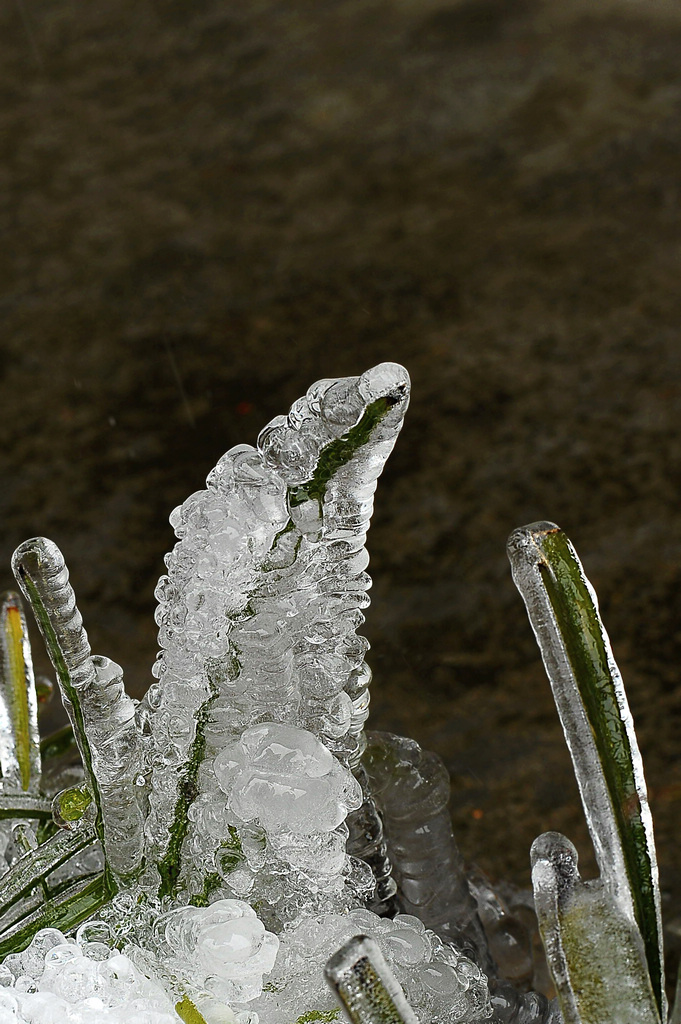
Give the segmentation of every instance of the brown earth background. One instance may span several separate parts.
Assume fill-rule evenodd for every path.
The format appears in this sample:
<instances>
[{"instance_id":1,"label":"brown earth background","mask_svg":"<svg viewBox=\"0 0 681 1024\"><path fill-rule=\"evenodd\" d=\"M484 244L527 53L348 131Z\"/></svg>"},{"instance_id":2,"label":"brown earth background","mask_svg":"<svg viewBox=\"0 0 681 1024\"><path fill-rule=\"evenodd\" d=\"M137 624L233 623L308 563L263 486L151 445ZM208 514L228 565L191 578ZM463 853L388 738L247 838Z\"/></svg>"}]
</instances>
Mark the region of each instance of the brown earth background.
<instances>
[{"instance_id":1,"label":"brown earth background","mask_svg":"<svg viewBox=\"0 0 681 1024\"><path fill-rule=\"evenodd\" d=\"M153 588L173 539L166 517L194 489L224 450L255 435L318 378L354 374L386 358L406 364L413 378L413 406L379 489L369 542L375 585L366 627L374 672L372 727L407 733L441 754L451 771L453 823L464 854L491 875L529 884L529 844L541 830L563 830L579 845L586 874L595 870L571 769L542 665L506 563L505 539L513 527L547 517L568 530L595 585L629 693L650 783L668 921L681 935L680 754L681 410L681 8L675 0L134 0L11 0L0 7L0 341L2 583L10 587L9 559L16 543L36 533L52 537L64 550L94 650L122 662L131 692L143 693L155 653Z\"/></svg>"}]
</instances>

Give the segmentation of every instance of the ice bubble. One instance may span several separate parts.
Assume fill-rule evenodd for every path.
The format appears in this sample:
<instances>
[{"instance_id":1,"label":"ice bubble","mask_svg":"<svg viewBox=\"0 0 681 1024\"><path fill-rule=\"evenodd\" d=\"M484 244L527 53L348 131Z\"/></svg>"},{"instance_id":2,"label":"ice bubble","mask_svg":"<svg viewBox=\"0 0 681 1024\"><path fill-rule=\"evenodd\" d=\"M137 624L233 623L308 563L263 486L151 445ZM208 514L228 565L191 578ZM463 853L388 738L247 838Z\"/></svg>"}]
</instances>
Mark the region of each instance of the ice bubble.
<instances>
[{"instance_id":1,"label":"ice bubble","mask_svg":"<svg viewBox=\"0 0 681 1024\"><path fill-rule=\"evenodd\" d=\"M457 994L461 988L461 984L454 969L450 964L434 962L426 965L422 965L418 972L420 978L426 990L437 996Z\"/></svg>"},{"instance_id":2,"label":"ice bubble","mask_svg":"<svg viewBox=\"0 0 681 1024\"><path fill-rule=\"evenodd\" d=\"M426 960L430 952L430 948L426 938L409 928L398 928L386 936L384 945L391 951L391 957L395 962L406 966L417 964Z\"/></svg>"},{"instance_id":3,"label":"ice bubble","mask_svg":"<svg viewBox=\"0 0 681 1024\"><path fill-rule=\"evenodd\" d=\"M358 378L347 378L336 381L325 392L319 403L322 416L326 423L339 435L355 425L364 411L365 404L357 386Z\"/></svg>"},{"instance_id":4,"label":"ice bubble","mask_svg":"<svg viewBox=\"0 0 681 1024\"><path fill-rule=\"evenodd\" d=\"M244 821L258 820L265 829L272 832L286 831L304 834L333 831L345 818L348 812L361 806L362 799L361 788L351 774L312 733L296 727L267 722L246 729L238 742L222 750L215 759L214 768L219 785L229 797L230 809Z\"/></svg>"},{"instance_id":5,"label":"ice bubble","mask_svg":"<svg viewBox=\"0 0 681 1024\"><path fill-rule=\"evenodd\" d=\"M258 445L266 462L278 472L288 485L300 483L309 480L313 473L319 456L319 441L314 435L290 427L284 423L274 423L264 428L258 439Z\"/></svg>"},{"instance_id":6,"label":"ice bubble","mask_svg":"<svg viewBox=\"0 0 681 1024\"><path fill-rule=\"evenodd\" d=\"M58 969L70 961L78 959L83 956L82 950L74 943L69 943L64 939L62 944L56 945L49 950L45 957L45 965L47 969Z\"/></svg>"}]
</instances>

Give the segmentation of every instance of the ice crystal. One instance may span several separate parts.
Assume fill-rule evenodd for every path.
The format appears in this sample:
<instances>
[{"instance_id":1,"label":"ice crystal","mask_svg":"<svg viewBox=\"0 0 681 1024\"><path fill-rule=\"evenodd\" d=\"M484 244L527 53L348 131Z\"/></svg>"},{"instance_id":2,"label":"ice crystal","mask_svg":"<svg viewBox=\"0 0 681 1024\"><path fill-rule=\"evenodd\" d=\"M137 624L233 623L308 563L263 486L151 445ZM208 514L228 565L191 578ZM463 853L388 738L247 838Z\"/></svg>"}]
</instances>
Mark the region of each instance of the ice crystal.
<instances>
[{"instance_id":1,"label":"ice crystal","mask_svg":"<svg viewBox=\"0 0 681 1024\"><path fill-rule=\"evenodd\" d=\"M405 369L387 362L357 377L319 382L261 432L256 447L238 445L221 458L206 484L170 515L177 539L157 588L160 655L153 669L156 680L140 703L126 696L120 666L91 652L60 550L44 537L28 541L15 552L13 567L48 647L71 726L41 743L28 635L19 596L7 594L0 612L0 1024L171 1024L331 1024L343 1012L353 1024L561 1024L561 1008L535 988L547 986L546 964L538 950L534 905L566 1024L659 1024L665 1017L656 862L643 775L626 699L591 592L568 541L549 523L514 533L509 547L514 573L538 637L570 745L601 869L599 881L582 883L570 841L549 832L532 846L534 896L496 885L462 862L447 811L449 780L443 763L412 740L363 730L369 703L368 642L357 633L370 598L365 543L376 483L401 427L410 392ZM65 764L63 756L75 744L83 767Z\"/></svg>"}]
</instances>

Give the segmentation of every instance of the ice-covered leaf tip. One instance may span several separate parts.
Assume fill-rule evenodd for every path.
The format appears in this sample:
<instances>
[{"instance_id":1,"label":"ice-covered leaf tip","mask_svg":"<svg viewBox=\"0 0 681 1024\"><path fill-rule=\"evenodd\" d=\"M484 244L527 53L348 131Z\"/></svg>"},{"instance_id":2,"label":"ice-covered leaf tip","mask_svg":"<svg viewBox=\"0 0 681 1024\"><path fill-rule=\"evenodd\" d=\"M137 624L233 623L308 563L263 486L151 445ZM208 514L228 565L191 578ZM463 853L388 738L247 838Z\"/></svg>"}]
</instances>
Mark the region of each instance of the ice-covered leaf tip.
<instances>
[{"instance_id":1,"label":"ice-covered leaf tip","mask_svg":"<svg viewBox=\"0 0 681 1024\"><path fill-rule=\"evenodd\" d=\"M193 495L170 516L179 542L166 559L168 574L157 585L160 656L153 670L159 681L152 685L141 707L151 738L148 817L146 825L148 871L143 883L162 897L199 896L211 885L267 901L267 874L288 873L292 892L299 886L308 891L310 871L321 888L329 888L338 870L341 840L337 825L362 797L350 773L333 798L322 790L321 766L301 785L318 800L340 799L338 821L327 828L314 811L292 831L299 837L283 846L275 837L287 830L266 825L289 813L283 806L265 806L258 825L271 871L252 868L247 852L237 866L231 857L214 866L216 795L227 795L229 822L240 836L249 817L244 787L266 794L268 773L286 772L296 757L264 763L273 738L279 733L284 747L306 742L312 759L316 758L313 736L348 770L357 767L363 744L362 727L367 714L370 673L363 659L369 644L356 633L369 600L365 542L377 480L401 428L409 397L409 378L403 367L387 362L357 377L316 382L286 415L274 418L259 434L257 446L239 445L225 454L208 477L206 489ZM237 748L240 771L225 774L224 763ZM309 741L293 740L292 729L312 734ZM264 734L247 734L256 723Z\"/></svg>"},{"instance_id":2,"label":"ice-covered leaf tip","mask_svg":"<svg viewBox=\"0 0 681 1024\"><path fill-rule=\"evenodd\" d=\"M666 1020L659 881L652 824L641 758L622 680L598 611L597 597L568 538L554 523L539 523L514 531L507 544L514 581L523 597L551 685L573 764L600 872L600 883L582 883L577 873L575 848L565 838L548 834L535 842L533 849L535 901L567 1021L595 1024L620 1020L626 1005L632 1021ZM595 969L598 958L583 943L600 931L600 959L609 941L613 958ZM621 1005L610 1002L610 1013L604 1017L607 985L626 1001ZM612 937L623 929L627 932L629 953L623 966L624 946ZM631 993L622 979L624 975L638 979ZM585 981L585 964L591 962L589 985Z\"/></svg>"}]
</instances>

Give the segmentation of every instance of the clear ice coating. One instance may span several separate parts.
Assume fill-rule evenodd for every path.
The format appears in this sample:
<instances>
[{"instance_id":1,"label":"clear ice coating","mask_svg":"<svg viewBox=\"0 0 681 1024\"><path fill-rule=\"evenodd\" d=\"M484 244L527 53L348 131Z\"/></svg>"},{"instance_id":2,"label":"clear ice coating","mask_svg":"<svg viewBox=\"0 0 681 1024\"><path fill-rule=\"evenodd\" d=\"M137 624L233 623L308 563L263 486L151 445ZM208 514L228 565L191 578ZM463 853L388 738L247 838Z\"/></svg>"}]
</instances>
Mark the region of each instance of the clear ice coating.
<instances>
[{"instance_id":1,"label":"clear ice coating","mask_svg":"<svg viewBox=\"0 0 681 1024\"><path fill-rule=\"evenodd\" d=\"M160 651L151 688L140 703L126 696L120 666L91 652L62 553L44 537L28 540L16 550L12 565L48 648L71 726L40 742L37 726L37 693L21 599L8 593L0 606L0 1024L331 1024L344 1014L355 1024L647 1024L665 1021L657 869L641 764L624 693L591 591L569 542L551 523L516 531L509 544L513 570L539 641L570 746L601 868L601 879L583 883L570 841L549 832L532 849L534 896L494 883L462 862L447 811L449 780L442 761L406 738L364 731L369 702L368 644L357 632L369 601L365 542L376 482L400 430L410 394L406 370L388 362L358 377L320 381L261 432L256 448L241 444L222 457L206 484L170 516L178 539L157 589ZM564 1010L536 989L549 990L546 959ZM67 758L76 746L83 764L75 768ZM538 927L548 957L538 951Z\"/></svg>"},{"instance_id":2,"label":"clear ice coating","mask_svg":"<svg viewBox=\"0 0 681 1024\"><path fill-rule=\"evenodd\" d=\"M577 871L576 850L566 838L552 832L536 839L532 853L535 902L545 945L567 1021L584 1024L621 1020L642 1024L666 1018L659 881L651 817L640 754L622 680L598 611L597 599L571 543L554 523L542 522L514 531L507 546L514 580L523 597L551 684L573 763L600 872L599 883L582 884Z\"/></svg>"},{"instance_id":3,"label":"clear ice coating","mask_svg":"<svg viewBox=\"0 0 681 1024\"><path fill-rule=\"evenodd\" d=\"M256 449L243 444L226 453L208 477L207 489L193 495L170 516L178 538L157 589L160 655L154 670L157 680L138 709L151 738L147 767L146 870L139 882L151 896L184 900L213 890L260 903L282 923L307 906L349 907L372 884L364 865L345 856L347 812L360 808L362 792L352 774L362 754L370 675L364 661L368 643L356 633L369 600L365 541L376 483L401 427L409 396L409 379L402 367L387 362L354 379L318 381L285 417L277 417L261 431Z\"/></svg>"}]
</instances>

